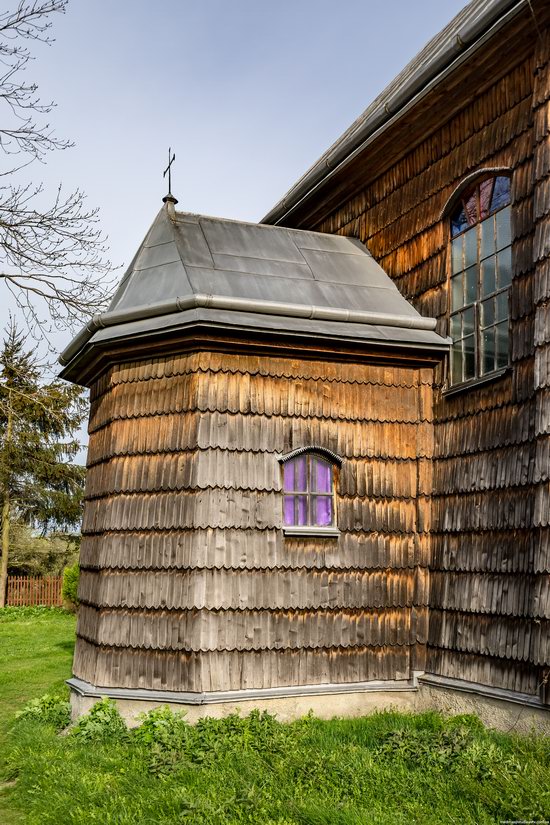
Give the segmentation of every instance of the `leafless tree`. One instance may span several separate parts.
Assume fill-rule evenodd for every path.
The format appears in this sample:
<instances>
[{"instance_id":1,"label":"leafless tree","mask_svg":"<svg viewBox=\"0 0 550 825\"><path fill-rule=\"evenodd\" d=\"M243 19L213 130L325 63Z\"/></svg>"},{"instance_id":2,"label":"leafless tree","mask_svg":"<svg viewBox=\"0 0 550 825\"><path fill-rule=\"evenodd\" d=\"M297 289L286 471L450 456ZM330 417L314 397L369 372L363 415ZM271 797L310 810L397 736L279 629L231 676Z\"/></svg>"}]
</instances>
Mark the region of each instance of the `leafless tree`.
<instances>
[{"instance_id":1,"label":"leafless tree","mask_svg":"<svg viewBox=\"0 0 550 825\"><path fill-rule=\"evenodd\" d=\"M0 15L0 149L6 160L5 168L0 170L0 278L4 281L34 333L45 334L51 326L72 326L85 316L97 313L105 303L110 287L111 266L106 257L105 239L98 226L98 209L88 208L83 191L64 192L61 185L49 200L42 185L32 178L50 151L69 149L73 144L56 136L47 119L55 104L41 102L36 84L27 81L27 71L32 58L28 45L34 41L51 44L50 28L52 15L65 12L67 0L19 0L15 8Z\"/></svg>"}]
</instances>

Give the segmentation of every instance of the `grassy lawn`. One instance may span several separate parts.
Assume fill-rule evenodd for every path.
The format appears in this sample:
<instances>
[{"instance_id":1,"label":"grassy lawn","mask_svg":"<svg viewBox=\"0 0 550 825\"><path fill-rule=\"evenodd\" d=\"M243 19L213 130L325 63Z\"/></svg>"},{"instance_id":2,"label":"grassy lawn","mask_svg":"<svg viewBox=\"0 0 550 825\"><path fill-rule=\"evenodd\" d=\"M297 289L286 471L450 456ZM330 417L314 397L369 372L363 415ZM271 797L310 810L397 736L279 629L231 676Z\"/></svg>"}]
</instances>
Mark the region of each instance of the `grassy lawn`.
<instances>
[{"instance_id":1,"label":"grassy lawn","mask_svg":"<svg viewBox=\"0 0 550 825\"><path fill-rule=\"evenodd\" d=\"M9 743L9 730L13 725L15 712L20 709L31 699L47 692L67 694L64 680L70 675L74 645L75 616L58 609L36 608L7 608L0 611L0 768ZM16 812L7 810L8 803L3 789L0 793L0 822L4 825L21 820Z\"/></svg>"},{"instance_id":2,"label":"grassy lawn","mask_svg":"<svg viewBox=\"0 0 550 825\"><path fill-rule=\"evenodd\" d=\"M360 719L325 722L310 718L285 726L266 715L254 714L244 719L205 720L192 727L163 708L149 715L140 728L128 732L110 703L103 702L68 735L59 736L51 723L56 706L63 716L63 703L13 723L13 711L30 697L61 688L63 678L69 675L74 618L55 613L0 622L4 657L0 685L6 753L5 777L11 782L0 799L0 822L32 825L236 825L380 825L460 823L483 825L504 820L550 820L550 738L503 735L488 731L473 716L444 719L433 712L416 716L387 712Z\"/></svg>"},{"instance_id":3,"label":"grassy lawn","mask_svg":"<svg viewBox=\"0 0 550 825\"><path fill-rule=\"evenodd\" d=\"M13 715L30 699L45 693L64 691L64 680L70 676L74 646L75 616L59 609L35 608L8 608L0 611L0 645L1 655L0 678L0 733L4 733L13 721Z\"/></svg>"}]
</instances>

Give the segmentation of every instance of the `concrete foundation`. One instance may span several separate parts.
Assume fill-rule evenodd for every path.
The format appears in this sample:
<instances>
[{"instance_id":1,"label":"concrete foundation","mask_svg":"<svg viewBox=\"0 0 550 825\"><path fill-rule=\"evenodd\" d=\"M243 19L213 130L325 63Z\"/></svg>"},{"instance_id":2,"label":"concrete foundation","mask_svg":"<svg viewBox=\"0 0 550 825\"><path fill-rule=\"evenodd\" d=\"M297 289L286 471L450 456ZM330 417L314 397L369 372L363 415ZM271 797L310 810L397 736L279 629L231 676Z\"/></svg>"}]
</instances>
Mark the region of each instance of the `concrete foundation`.
<instances>
[{"instance_id":1,"label":"concrete foundation","mask_svg":"<svg viewBox=\"0 0 550 825\"><path fill-rule=\"evenodd\" d=\"M168 706L175 712L185 712L187 721L193 723L204 717L222 718L235 712L246 715L255 709L268 712L284 723L307 715L310 711L319 718L328 719L335 717L357 717L380 710L414 711L417 689L412 683L361 683L354 685L325 685L250 691L238 691L215 694L183 694L138 690L121 690L110 688L98 688L76 679L70 679L72 720L88 712L95 703L104 696L112 698L129 727L139 724L139 715L161 706Z\"/></svg>"},{"instance_id":2,"label":"concrete foundation","mask_svg":"<svg viewBox=\"0 0 550 825\"><path fill-rule=\"evenodd\" d=\"M506 732L528 733L532 732L550 734L550 708L543 706L537 697L492 688L461 681L426 675L409 682L373 682L342 685L325 685L199 694L95 687L79 679L70 679L72 716L73 720L88 712L99 699L105 696L113 699L129 727L139 725L139 715L161 706L167 706L175 712L184 712L190 724L204 717L221 718L236 712L245 715L256 709L269 712L283 722L291 721L312 712L317 718L356 717L384 710L397 710L407 712L434 710L446 715L476 714L486 726Z\"/></svg>"},{"instance_id":3,"label":"concrete foundation","mask_svg":"<svg viewBox=\"0 0 550 825\"><path fill-rule=\"evenodd\" d=\"M415 700L415 710L419 712L430 710L435 710L445 715L472 714L478 716L485 726L505 732L515 732L524 734L532 732L550 735L550 707L543 705L537 697L483 686L454 679L447 679L427 675L418 679L418 690Z\"/></svg>"}]
</instances>

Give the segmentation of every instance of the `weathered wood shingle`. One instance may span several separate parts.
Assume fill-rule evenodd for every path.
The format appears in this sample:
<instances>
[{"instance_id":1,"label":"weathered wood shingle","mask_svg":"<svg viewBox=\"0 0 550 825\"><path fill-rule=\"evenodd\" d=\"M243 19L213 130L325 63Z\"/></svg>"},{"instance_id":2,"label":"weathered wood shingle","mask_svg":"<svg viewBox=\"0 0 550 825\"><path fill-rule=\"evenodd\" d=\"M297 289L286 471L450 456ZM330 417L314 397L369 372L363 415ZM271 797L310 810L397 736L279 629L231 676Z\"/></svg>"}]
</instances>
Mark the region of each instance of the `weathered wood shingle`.
<instances>
[{"instance_id":1,"label":"weathered wood shingle","mask_svg":"<svg viewBox=\"0 0 550 825\"><path fill-rule=\"evenodd\" d=\"M92 390L89 461L81 559L81 603L75 673L97 684L187 690L229 689L337 681L407 678L427 640L427 616L432 434L431 369L343 363L200 352L112 366ZM282 530L282 468L278 459L284 452L310 445L328 448L344 459L336 474L339 537L284 537Z\"/></svg>"},{"instance_id":2,"label":"weathered wood shingle","mask_svg":"<svg viewBox=\"0 0 550 825\"><path fill-rule=\"evenodd\" d=\"M438 317L438 331L447 332L448 296L447 292L449 231L441 210L466 175L484 168L511 169L513 276L510 298L511 370L495 382L452 396L443 393L444 370L436 368L436 382L441 388L434 393L434 443L431 533L431 619L427 669L438 674L537 694L543 674L542 665L550 665L543 629L548 615L549 524L548 441L550 430L548 299L550 295L548 174L550 170L549 106L550 102L550 32L547 28L529 44L519 23L510 26L509 43L516 43L510 67L498 69L497 43L484 53L489 81L473 96L467 83L435 106L427 121L407 135L413 147L383 169L369 166L384 150L375 143L356 163L355 181L363 177L355 193L342 187L339 206L313 225L319 230L359 236L419 311ZM316 205L309 204L310 214L320 213L333 196L328 185ZM447 116L445 99L455 110ZM399 125L390 134L400 140ZM548 23L546 11L538 10Z\"/></svg>"}]
</instances>

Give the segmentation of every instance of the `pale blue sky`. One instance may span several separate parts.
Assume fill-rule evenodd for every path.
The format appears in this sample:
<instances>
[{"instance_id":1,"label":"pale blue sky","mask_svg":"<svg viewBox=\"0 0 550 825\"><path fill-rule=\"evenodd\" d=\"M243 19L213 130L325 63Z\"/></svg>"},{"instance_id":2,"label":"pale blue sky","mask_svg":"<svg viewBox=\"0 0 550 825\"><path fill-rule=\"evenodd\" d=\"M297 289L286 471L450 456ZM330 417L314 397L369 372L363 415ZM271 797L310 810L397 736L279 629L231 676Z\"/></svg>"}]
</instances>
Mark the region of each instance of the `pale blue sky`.
<instances>
[{"instance_id":1,"label":"pale blue sky","mask_svg":"<svg viewBox=\"0 0 550 825\"><path fill-rule=\"evenodd\" d=\"M155 0L70 0L67 15L54 17L54 45L34 49L37 58L29 69L29 78L38 81L42 98L58 102L50 120L59 135L76 141L74 149L49 155L46 166L34 165L26 174L44 182L51 192L60 182L69 189L80 187L87 193L90 205L100 206L102 227L109 236L112 261L127 265L160 206L166 187L162 177L169 143L177 154L172 187L182 210L258 221L295 181L350 124L418 50L462 8L462 0L385 0L341 0L338 5L331 0ZM9 303L2 298L0 323L6 318ZM69 333L59 334L60 349L69 342Z\"/></svg>"}]
</instances>

